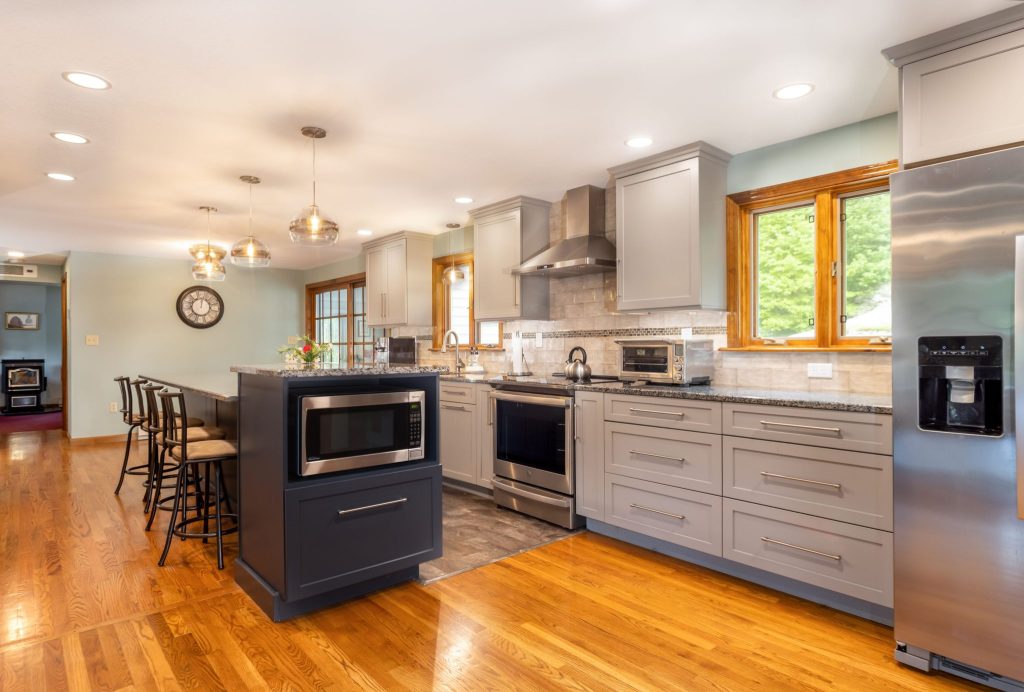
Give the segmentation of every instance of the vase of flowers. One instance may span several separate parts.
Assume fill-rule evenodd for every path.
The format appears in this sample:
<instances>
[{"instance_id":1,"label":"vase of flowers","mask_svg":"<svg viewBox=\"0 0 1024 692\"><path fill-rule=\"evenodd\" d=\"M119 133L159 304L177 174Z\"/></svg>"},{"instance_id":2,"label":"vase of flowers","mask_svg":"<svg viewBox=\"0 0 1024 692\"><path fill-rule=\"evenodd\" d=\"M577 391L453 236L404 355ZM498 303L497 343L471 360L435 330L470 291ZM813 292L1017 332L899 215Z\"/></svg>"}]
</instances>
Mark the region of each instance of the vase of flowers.
<instances>
[{"instance_id":1,"label":"vase of flowers","mask_svg":"<svg viewBox=\"0 0 1024 692\"><path fill-rule=\"evenodd\" d=\"M331 344L327 343L322 344L318 343L309 336L296 337L296 343L283 346L277 350L285 355L285 361L289 363L299 363L306 367L315 367L331 349Z\"/></svg>"}]
</instances>

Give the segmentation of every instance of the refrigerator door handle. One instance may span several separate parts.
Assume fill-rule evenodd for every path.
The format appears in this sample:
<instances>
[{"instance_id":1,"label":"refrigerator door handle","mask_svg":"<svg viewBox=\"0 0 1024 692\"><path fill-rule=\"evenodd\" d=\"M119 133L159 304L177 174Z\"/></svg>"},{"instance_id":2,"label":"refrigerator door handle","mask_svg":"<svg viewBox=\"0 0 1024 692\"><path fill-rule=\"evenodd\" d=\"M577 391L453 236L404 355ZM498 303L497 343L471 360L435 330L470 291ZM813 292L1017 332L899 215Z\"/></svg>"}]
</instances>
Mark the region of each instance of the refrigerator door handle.
<instances>
[{"instance_id":1,"label":"refrigerator door handle","mask_svg":"<svg viewBox=\"0 0 1024 692\"><path fill-rule=\"evenodd\" d=\"M1015 239L1014 290L1014 329L1013 347L1015 432L1017 506L1018 518L1024 520L1024 404L1021 400L1022 378L1024 371L1024 322L1024 235L1018 235Z\"/></svg>"}]
</instances>

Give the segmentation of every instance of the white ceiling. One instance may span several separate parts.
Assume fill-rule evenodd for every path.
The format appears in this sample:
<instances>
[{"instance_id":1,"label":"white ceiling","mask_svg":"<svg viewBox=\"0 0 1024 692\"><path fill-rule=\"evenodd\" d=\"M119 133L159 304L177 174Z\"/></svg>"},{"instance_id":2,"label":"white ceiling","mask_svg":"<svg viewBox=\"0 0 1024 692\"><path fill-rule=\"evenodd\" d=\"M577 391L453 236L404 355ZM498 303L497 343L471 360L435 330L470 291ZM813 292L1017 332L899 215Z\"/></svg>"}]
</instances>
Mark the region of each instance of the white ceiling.
<instances>
[{"instance_id":1,"label":"white ceiling","mask_svg":"<svg viewBox=\"0 0 1024 692\"><path fill-rule=\"evenodd\" d=\"M472 195L475 207L521 193L555 201L569 186L606 183L606 167L700 138L735 154L892 111L896 108L896 74L880 55L881 48L1010 6L1010 0L619 0L293 0L180 0L162 3L125 0L35 0L4 4L0 62L5 67L0 107L0 247L38 253L77 250L185 258L185 246L204 237L200 204L216 205L212 240L228 245L245 233L248 192L237 176L254 173L265 180L256 190L256 234L271 246L276 267L307 268L356 254L360 245L354 229L369 226L379 235L403 229L440 233L447 221L465 222L466 208L451 201L458 194ZM297 130L309 124L327 128L328 137L318 143L320 208L343 227L342 242L327 250L292 247L287 236L287 221L309 202L310 143ZM112 81L112 90L96 92L75 87L59 78L65 70L91 71ZM818 86L806 99L783 103L770 97L774 87L806 80ZM654 147L640 154L623 146L625 137L641 133L654 137ZM85 134L93 142L75 147L49 138L56 129ZM56 170L78 176L72 184L49 181L43 173Z\"/></svg>"}]
</instances>

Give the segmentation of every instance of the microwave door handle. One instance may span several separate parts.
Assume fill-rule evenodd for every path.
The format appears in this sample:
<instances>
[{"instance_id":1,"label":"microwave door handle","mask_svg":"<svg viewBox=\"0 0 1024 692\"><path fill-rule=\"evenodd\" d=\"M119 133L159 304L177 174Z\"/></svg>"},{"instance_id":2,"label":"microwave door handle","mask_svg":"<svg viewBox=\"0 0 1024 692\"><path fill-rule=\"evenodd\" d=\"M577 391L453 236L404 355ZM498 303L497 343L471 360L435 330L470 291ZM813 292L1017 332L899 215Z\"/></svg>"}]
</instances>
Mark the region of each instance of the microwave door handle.
<instances>
[{"instance_id":1,"label":"microwave door handle","mask_svg":"<svg viewBox=\"0 0 1024 692\"><path fill-rule=\"evenodd\" d=\"M1014 392L1016 463L1017 516L1024 521L1024 402L1021 397L1024 369L1024 235L1018 235L1015 239L1014 294L1014 330L1013 335L1014 365Z\"/></svg>"}]
</instances>

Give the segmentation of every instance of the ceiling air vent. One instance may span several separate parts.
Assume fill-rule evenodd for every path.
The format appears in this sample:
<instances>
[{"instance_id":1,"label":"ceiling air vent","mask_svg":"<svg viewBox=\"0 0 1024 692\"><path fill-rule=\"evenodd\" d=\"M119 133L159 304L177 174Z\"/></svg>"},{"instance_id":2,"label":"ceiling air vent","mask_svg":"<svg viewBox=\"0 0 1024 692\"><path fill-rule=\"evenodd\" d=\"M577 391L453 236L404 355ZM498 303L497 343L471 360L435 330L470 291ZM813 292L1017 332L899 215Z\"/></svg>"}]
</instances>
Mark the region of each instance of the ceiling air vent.
<instances>
[{"instance_id":1,"label":"ceiling air vent","mask_svg":"<svg viewBox=\"0 0 1024 692\"><path fill-rule=\"evenodd\" d=\"M38 269L37 265L29 265L9 263L0 263L0 277L33 278L38 278Z\"/></svg>"}]
</instances>

